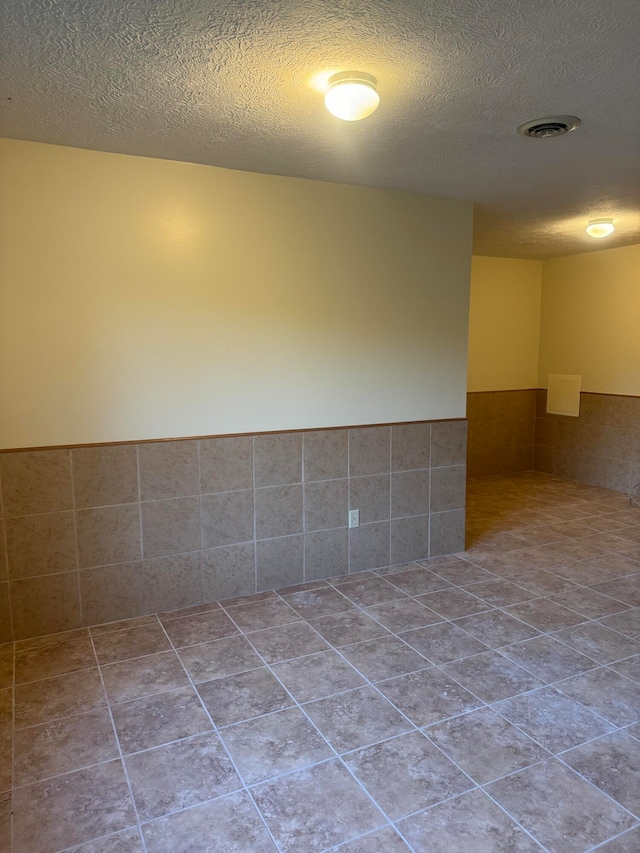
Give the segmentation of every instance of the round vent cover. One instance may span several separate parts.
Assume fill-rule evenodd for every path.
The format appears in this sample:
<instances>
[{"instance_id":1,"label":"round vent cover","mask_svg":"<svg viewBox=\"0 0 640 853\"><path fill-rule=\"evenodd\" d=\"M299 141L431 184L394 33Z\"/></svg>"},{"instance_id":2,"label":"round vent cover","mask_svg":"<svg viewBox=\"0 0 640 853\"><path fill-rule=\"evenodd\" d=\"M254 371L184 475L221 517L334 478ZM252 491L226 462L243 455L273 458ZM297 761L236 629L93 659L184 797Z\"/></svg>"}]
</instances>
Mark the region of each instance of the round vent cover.
<instances>
[{"instance_id":1,"label":"round vent cover","mask_svg":"<svg viewBox=\"0 0 640 853\"><path fill-rule=\"evenodd\" d=\"M518 127L518 132L522 135L534 138L551 138L561 136L573 131L579 127L581 123L580 119L574 116L568 115L558 115L556 116L549 116L527 122Z\"/></svg>"}]
</instances>

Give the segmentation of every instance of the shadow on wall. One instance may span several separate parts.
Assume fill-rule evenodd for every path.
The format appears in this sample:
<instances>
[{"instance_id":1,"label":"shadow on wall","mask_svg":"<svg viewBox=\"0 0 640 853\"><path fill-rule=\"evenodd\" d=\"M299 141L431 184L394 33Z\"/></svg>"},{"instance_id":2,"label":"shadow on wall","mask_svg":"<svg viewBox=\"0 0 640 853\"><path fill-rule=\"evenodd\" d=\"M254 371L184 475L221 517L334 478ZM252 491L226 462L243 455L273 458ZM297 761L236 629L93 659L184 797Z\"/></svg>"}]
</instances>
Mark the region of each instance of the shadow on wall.
<instances>
[{"instance_id":1,"label":"shadow on wall","mask_svg":"<svg viewBox=\"0 0 640 853\"><path fill-rule=\"evenodd\" d=\"M509 474L534 469L534 459L536 400L536 389L489 392L471 392L467 394L468 440L468 476L473 477L494 474Z\"/></svg>"}]
</instances>

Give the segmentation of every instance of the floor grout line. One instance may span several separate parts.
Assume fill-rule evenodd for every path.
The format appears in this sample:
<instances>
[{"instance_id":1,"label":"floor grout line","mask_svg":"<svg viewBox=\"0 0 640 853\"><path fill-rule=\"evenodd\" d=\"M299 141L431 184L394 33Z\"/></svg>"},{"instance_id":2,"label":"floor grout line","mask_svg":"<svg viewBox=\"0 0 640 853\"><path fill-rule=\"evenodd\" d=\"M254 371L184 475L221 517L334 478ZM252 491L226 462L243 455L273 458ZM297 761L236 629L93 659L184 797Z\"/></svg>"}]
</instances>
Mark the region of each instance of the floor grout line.
<instances>
[{"instance_id":1,"label":"floor grout line","mask_svg":"<svg viewBox=\"0 0 640 853\"><path fill-rule=\"evenodd\" d=\"M117 748L127 787L130 800L135 814L138 831L144 851L147 853L146 843L143 836L138 808L133 795L133 790L126 765L111 707L108 701L108 696L101 670L98 664L98 671L105 697L107 701L107 711L111 723L113 734ZM96 661L98 660L93 638L91 638L92 645Z\"/></svg>"},{"instance_id":2,"label":"floor grout line","mask_svg":"<svg viewBox=\"0 0 640 853\"><path fill-rule=\"evenodd\" d=\"M159 654L173 652L181 663L182 669L185 671L190 688L200 697L198 687L218 679L207 679L196 683L188 671L180 655L187 650L214 643L220 639L240 638L249 643L264 666L255 667L243 671L246 672L264 668L273 676L290 697L293 703L290 707L299 709L330 750L331 756L318 762L305 765L298 769L281 773L264 781L247 784L232 757L224 741L225 730L244 721L238 721L221 727L217 726L202 699L199 700L203 706L212 726L212 731L214 731L220 739L243 788L237 790L244 790L250 798L278 851L281 849L275 841L261 811L251 793L252 790L263 784L270 783L297 772L338 759L347 770L354 781L381 813L386 822L384 826L391 826L406 843L406 840L395 824L409 817L406 815L395 822L381 809L374 798L347 765L345 759L359 751L401 738L413 731L420 732L428 742L441 752L445 758L460 770L470 781L472 786L469 790L480 790L528 835L535 840L533 834L529 832L499 803L483 789L486 786L518 773L524 770L552 760L557 760L561 766L576 775L596 791L602 794L619 808L627 812L638 825L639 818L581 773L579 773L567 763L562 757L571 751L619 732L623 732L636 722L627 722L624 725L618 725L579 700L562 691L562 684L580 676L587 676L601 669L614 674L630 685L637 685L637 682L613 669L617 664L634 658L639 653L633 650L630 655L604 663L597 661L570 644L569 639L557 635L566 630L579 629L590 625L600 625L619 637L628 641L631 649L633 643L640 643L640 638L630 636L622 631L607 625L602 625L602 620L609 618L611 615L617 615L639 609L618 599L622 609L618 613L590 617L566 607L582 619L573 625L566 628L555 628L554 630L543 630L531 625L522 618L508 612L509 607L515 607L522 603L553 600L553 596L561 595L562 591L548 591L542 593L522 588L531 594L531 598L523 599L523 601L513 604L494 605L477 595L477 599L488 606L477 614L470 614L471 617L490 613L500 613L538 632L534 637L513 641L500 646L489 645L481 639L482 633L477 636L464 629L462 620L468 617L464 615L448 618L432 611L438 618L437 621L418 628L401 628L399 631L392 631L377 618L375 612L369 612L368 609L396 602L413 601L429 610L428 601L420 601L418 597L438 594L436 591L407 595L400 587L395 587L392 579L399 571L411 571L423 568L438 578L438 567L445 571L447 564L453 567L458 564L456 560L486 571L491 577L466 584L463 587L459 582L449 581L446 578L441 579L449 585L437 591L446 592L447 591L460 591L473 596L473 585L501 580L507 583L518 585L518 577L531 572L545 572L547 575L562 578L555 570L567 564L562 563L547 568L543 568L532 564L525 568L519 569L518 572L500 575L480 564L487 561L482 556L476 557L475 553L465 556L466 551L452 559L450 558L437 559L432 565L429 561L413 561L394 568L396 571L390 571L389 568L374 570L366 578L361 578L360 582L366 584L368 579L375 580L377 577L390 584L400 591L402 597L391 599L381 602L377 600L370 604L358 604L343 593L340 588L346 584L358 584L357 572L353 576L344 575L338 578L326 579L317 582L324 585L319 588L331 590L344 596L349 603L348 609L334 614L325 614L324 616L316 616L312 614L303 615L294 608L295 620L281 625L269 625L250 631L240 629L233 617L234 605L220 606L213 608L214 612L223 612L239 631L224 638L215 638L177 647L168 634L165 624L154 613L155 621L139 627L145 629L159 623L171 647L162 651L149 652L147 655L135 655L134 657L115 660L107 663L96 663L104 694L108 704L106 706L116 738L117 745L126 779L130 797L135 809L137 827L142 839L141 826L151 821L141 821L133 796L133 793L111 707L136 701L147 696L158 696L181 688L172 688L172 690L161 690L151 694L126 700L122 703L112 703L106 693L106 686L102 675L102 668L137 659L147 658ZM506 700L518 698L543 690L544 688L551 688L559 691L561 695L593 714L595 718L600 719L612 728L608 733L602 733L586 741L582 741L573 747L570 747L555 753L549 751L549 756L525 768L521 768L485 784L485 786L478 784L447 754L446 750L440 747L430 739L427 733L428 727L416 725L409 717L397 707L377 686L413 673L422 673L435 669L457 684L479 702L479 708L462 712L451 717L446 717L428 726L436 725L467 716L483 709L489 709L543 749L546 748L536 739L506 717L493 706L504 700L497 700L493 703L482 700L475 692L467 687L445 668L452 664L486 653L501 655L507 661L543 683L541 686L505 697ZM327 699L364 689L372 689L398 712L407 722L411 728L400 734L390 736L377 742L349 750L340 753L322 733L318 727L308 715L303 707L311 702ZM330 642L327 649L269 663L250 638L264 631L286 628L286 625L307 624L324 642L327 642L314 624L311 623L321 619L344 615L346 618L348 615L358 613L370 618L380 626L380 635L378 637L357 640L340 646L333 646ZM337 654L342 661L363 679L363 684L305 702L299 702L293 694L277 676L277 665L292 660L299 660L306 657L330 652ZM512 660L503 651L511 645L535 641L545 636L560 643L572 652L586 656L594 665L588 669L553 681L542 679L524 664ZM425 666L417 670L395 674L383 679L372 681L347 658L348 649L384 638L395 638L425 660ZM412 647L405 637L413 632L438 625L453 625L474 640L487 647L482 652L475 652L460 658L454 658L452 661L443 661L435 665L427 656ZM17 666L15 666L19 651L37 651L38 647L17 649L15 643L13 647L13 661L14 661L12 683L13 684L12 711L14 720L12 721L12 741L15 744L15 735L17 731L23 731L43 725L41 722L21 729L16 728L15 712L16 712L16 688L36 684L50 678L62 677L76 673L93 671L94 667L87 667L70 673L60 673L58 676L45 676L26 683L17 684ZM549 543L561 548L562 545L597 545L598 548L603 547L598 543L598 538L602 543L612 544L612 539L619 539L626 543L628 549L637 544L631 539L627 540L615 534L613 531L597 530L592 534L570 539L568 536L565 542ZM565 591L577 590L586 590L591 592L600 592L591 588L605 582L612 583L630 578L634 578L640 575L640 562L636 560L639 568L638 572L629 572L628 574L608 572L603 581L598 581L596 584L578 584L574 580L566 579L571 586ZM605 576L606 569L597 566L590 566L588 561L591 559L604 559L611 555L618 555L620 552L606 549L592 557L570 558L567 562L577 564L584 563L586 567L598 570ZM530 523L523 528L514 528L513 530L503 531L507 536L519 529L559 525L579 524L582 518ZM546 547L545 545L531 544L510 550L494 550L494 556L508 559L509 554L518 555L520 552ZM585 517L596 519L605 516L618 516L626 510L618 507L612 508L606 512L595 512L593 515ZM93 653L97 661L95 636L108 636L117 632L107 632L94 635L90 630L88 633ZM596 497L582 501L572 496L566 507L590 502L597 503ZM281 595L277 590L267 601L283 601L288 604L285 595ZM179 742L199 735L189 735L187 738L181 738L149 748L151 749ZM54 719L64 719L88 713L86 710ZM594 846L588 848L588 851L599 849L611 839L600 842ZM260 714L248 719L260 719L263 716L275 715L281 711L269 712L269 714ZM15 779L15 747L12 750L13 779ZM12 792L37 783L27 783L26 785L12 786ZM379 831L376 828L355 838L365 837ZM118 631L132 630L124 624ZM38 779L38 782L56 778L56 776ZM439 804L427 808L411 814L418 814ZM177 814L187 809L179 809L170 814ZM457 794L448 799L454 799L465 794ZM622 836L634 829L626 830L619 835ZM87 769L87 767L75 769L67 772L72 773L79 769ZM237 602L236 606L251 606ZM339 848L347 842L342 841L338 843ZM137 754L148 750L140 750L131 754ZM326 848L326 853L336 847ZM630 523L626 529L634 529ZM102 710L103 706L90 710ZM178 615L175 618L189 618L188 616L182 617ZM67 773L57 774L57 776L67 775ZM480 504L482 498L475 502ZM218 676L221 679L229 676ZM479 562L474 562L474 556ZM54 639L56 635L49 635ZM97 763L88 767L97 766ZM71 851L73 848L64 848ZM196 808L196 805L188 808ZM587 540L592 540L590 544ZM99 762L98 764L109 762ZM538 499L534 496L533 500ZM53 721L47 720L46 723ZM12 835L12 844L13 844L13 835ZM540 842L536 840L539 846Z\"/></svg>"},{"instance_id":3,"label":"floor grout line","mask_svg":"<svg viewBox=\"0 0 640 853\"><path fill-rule=\"evenodd\" d=\"M359 781L355 775L342 759L339 753L322 732L310 716L306 712L303 707L274 671L261 654L256 649L256 653L260 656L273 677L278 681L281 686L291 697L295 704L294 706L303 713L307 720L323 740L334 756L333 760L337 759L355 781L359 787L373 804L375 808L379 810L389 825L391 825L391 821L384 811ZM300 772L306 768L298 768L300 769L291 773ZM414 853L413 848L409 848ZM263 782L262 784L267 784L267 782Z\"/></svg>"},{"instance_id":4,"label":"floor grout line","mask_svg":"<svg viewBox=\"0 0 640 853\"><path fill-rule=\"evenodd\" d=\"M248 796L274 845L277 851L282 852L254 798L247 786L243 777L224 740L219 733L219 729L195 685L190 675L179 656L175 647L170 637L163 626L162 626L168 639L177 655L181 665L190 684L209 719L213 730L216 734L244 790ZM164 816L155 819L162 819ZM200 803L196 805L201 805L204 803Z\"/></svg>"}]
</instances>

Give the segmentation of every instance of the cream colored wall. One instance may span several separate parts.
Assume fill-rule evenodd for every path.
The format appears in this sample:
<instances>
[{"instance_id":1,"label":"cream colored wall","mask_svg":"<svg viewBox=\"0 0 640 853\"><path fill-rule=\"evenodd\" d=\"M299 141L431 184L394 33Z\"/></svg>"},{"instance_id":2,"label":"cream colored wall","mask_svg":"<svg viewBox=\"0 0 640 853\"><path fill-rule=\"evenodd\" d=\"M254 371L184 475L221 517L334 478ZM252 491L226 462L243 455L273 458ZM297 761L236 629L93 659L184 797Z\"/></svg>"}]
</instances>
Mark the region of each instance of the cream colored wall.
<instances>
[{"instance_id":1,"label":"cream colored wall","mask_svg":"<svg viewBox=\"0 0 640 853\"><path fill-rule=\"evenodd\" d=\"M640 245L636 245L544 261L540 349L539 385L546 388L548 373L582 374L582 391L624 395L640 395Z\"/></svg>"},{"instance_id":2,"label":"cream colored wall","mask_svg":"<svg viewBox=\"0 0 640 853\"><path fill-rule=\"evenodd\" d=\"M469 203L398 192L316 182L9 140L2 141L2 199L0 203L0 447L35 446L314 427L464 416L472 207Z\"/></svg>"},{"instance_id":3,"label":"cream colored wall","mask_svg":"<svg viewBox=\"0 0 640 853\"><path fill-rule=\"evenodd\" d=\"M508 390L537 387L541 296L542 284L542 261L473 256L472 264L469 333L468 391Z\"/></svg>"}]
</instances>

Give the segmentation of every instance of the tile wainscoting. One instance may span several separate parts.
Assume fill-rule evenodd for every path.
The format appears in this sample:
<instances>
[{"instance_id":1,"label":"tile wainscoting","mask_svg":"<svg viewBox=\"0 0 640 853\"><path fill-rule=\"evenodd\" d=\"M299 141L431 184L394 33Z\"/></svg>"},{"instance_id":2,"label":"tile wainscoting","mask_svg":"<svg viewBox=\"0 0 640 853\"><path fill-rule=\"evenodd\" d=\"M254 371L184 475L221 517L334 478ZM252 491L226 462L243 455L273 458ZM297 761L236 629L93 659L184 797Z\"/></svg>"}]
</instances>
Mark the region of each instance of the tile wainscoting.
<instances>
[{"instance_id":1,"label":"tile wainscoting","mask_svg":"<svg viewBox=\"0 0 640 853\"><path fill-rule=\"evenodd\" d=\"M356 428L0 453L0 642L33 637L183 607L464 550L467 422L455 420ZM360 528L347 529L348 508L360 509Z\"/></svg>"},{"instance_id":2,"label":"tile wainscoting","mask_svg":"<svg viewBox=\"0 0 640 853\"><path fill-rule=\"evenodd\" d=\"M551 415L546 413L546 390L538 390L535 438L535 470L629 494L640 481L640 397L607 395L582 392L579 418Z\"/></svg>"},{"instance_id":3,"label":"tile wainscoting","mask_svg":"<svg viewBox=\"0 0 640 853\"><path fill-rule=\"evenodd\" d=\"M474 392L467 394L468 438L468 476L473 477L494 474L506 474L535 470L629 494L640 481L640 397L620 396L582 392L579 418L551 415L546 412L546 389L523 389L514 391Z\"/></svg>"},{"instance_id":4,"label":"tile wainscoting","mask_svg":"<svg viewBox=\"0 0 640 853\"><path fill-rule=\"evenodd\" d=\"M468 475L472 477L493 474L510 474L534 469L534 443L536 404L536 389L523 389L508 391L482 392L470 392L467 396L467 411L469 436Z\"/></svg>"}]
</instances>

